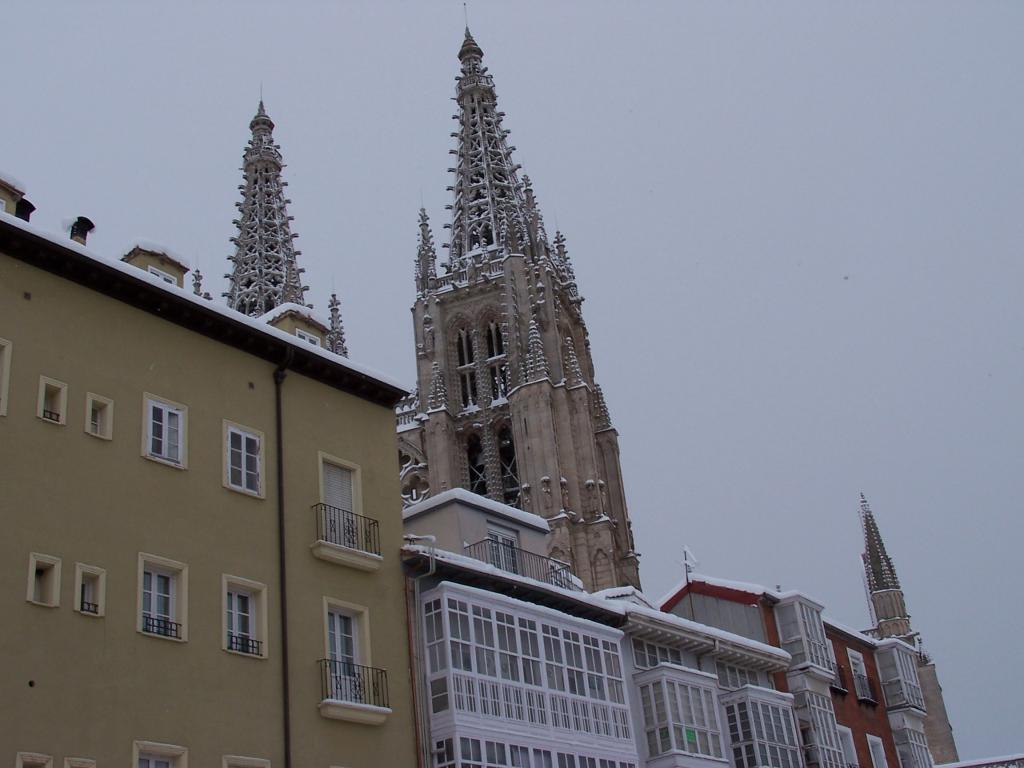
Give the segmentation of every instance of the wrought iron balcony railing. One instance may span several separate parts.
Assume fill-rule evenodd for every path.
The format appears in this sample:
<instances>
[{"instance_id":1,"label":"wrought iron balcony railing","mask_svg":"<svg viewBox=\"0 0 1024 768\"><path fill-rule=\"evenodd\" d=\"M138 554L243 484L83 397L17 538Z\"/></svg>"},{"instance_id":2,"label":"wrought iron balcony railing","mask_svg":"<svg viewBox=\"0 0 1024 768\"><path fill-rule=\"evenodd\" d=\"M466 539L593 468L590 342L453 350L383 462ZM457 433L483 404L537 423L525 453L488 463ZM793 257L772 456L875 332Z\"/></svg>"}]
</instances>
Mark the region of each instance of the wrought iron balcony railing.
<instances>
[{"instance_id":1,"label":"wrought iron balcony railing","mask_svg":"<svg viewBox=\"0 0 1024 768\"><path fill-rule=\"evenodd\" d=\"M837 663L834 671L835 673L833 682L831 683L831 687L836 690L843 693L847 693L849 689L846 680L846 668L842 665Z\"/></svg>"},{"instance_id":2,"label":"wrought iron balcony railing","mask_svg":"<svg viewBox=\"0 0 1024 768\"><path fill-rule=\"evenodd\" d=\"M181 638L181 624L177 622L164 618L143 614L143 631L150 634L179 639Z\"/></svg>"},{"instance_id":3,"label":"wrought iron balcony railing","mask_svg":"<svg viewBox=\"0 0 1024 768\"><path fill-rule=\"evenodd\" d=\"M262 641L254 639L248 636L228 633L228 646L229 650L235 651L256 656L262 655Z\"/></svg>"},{"instance_id":4,"label":"wrought iron balcony railing","mask_svg":"<svg viewBox=\"0 0 1024 768\"><path fill-rule=\"evenodd\" d=\"M85 613L98 614L98 604L93 602L88 601L83 598L80 604L80 608L81 612Z\"/></svg>"},{"instance_id":5,"label":"wrought iron balcony railing","mask_svg":"<svg viewBox=\"0 0 1024 768\"><path fill-rule=\"evenodd\" d=\"M319 663L321 668L322 698L326 700L333 700L388 708L389 704L387 674L386 670L359 665L345 661L321 659Z\"/></svg>"},{"instance_id":6,"label":"wrought iron balcony railing","mask_svg":"<svg viewBox=\"0 0 1024 768\"><path fill-rule=\"evenodd\" d=\"M46 420L56 422L60 422L60 413L58 412L49 410L44 408L42 411L42 417Z\"/></svg>"},{"instance_id":7,"label":"wrought iron balcony railing","mask_svg":"<svg viewBox=\"0 0 1024 768\"><path fill-rule=\"evenodd\" d=\"M520 548L489 539L465 546L464 551L469 556L508 572L524 576L562 588L581 591L574 579L569 565L560 561L526 551Z\"/></svg>"},{"instance_id":8,"label":"wrought iron balcony railing","mask_svg":"<svg viewBox=\"0 0 1024 768\"><path fill-rule=\"evenodd\" d=\"M854 672L853 675L854 685L858 699L867 702L877 702L869 678L865 674Z\"/></svg>"},{"instance_id":9,"label":"wrought iron balcony railing","mask_svg":"<svg viewBox=\"0 0 1024 768\"><path fill-rule=\"evenodd\" d=\"M321 503L313 506L315 513L318 539L333 544L377 555L381 554L379 540L379 521L342 509Z\"/></svg>"}]
</instances>

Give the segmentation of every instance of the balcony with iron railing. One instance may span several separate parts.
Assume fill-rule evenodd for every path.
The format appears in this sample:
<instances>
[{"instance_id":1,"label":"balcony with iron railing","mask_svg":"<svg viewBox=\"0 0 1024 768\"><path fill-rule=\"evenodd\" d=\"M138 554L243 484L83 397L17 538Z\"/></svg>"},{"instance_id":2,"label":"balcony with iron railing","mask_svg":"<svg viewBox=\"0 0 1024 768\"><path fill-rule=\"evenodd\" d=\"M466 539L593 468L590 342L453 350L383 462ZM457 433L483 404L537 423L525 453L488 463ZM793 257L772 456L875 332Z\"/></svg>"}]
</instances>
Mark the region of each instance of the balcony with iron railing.
<instances>
[{"instance_id":1,"label":"balcony with iron railing","mask_svg":"<svg viewBox=\"0 0 1024 768\"><path fill-rule=\"evenodd\" d=\"M845 666L837 663L835 666L835 673L834 678L830 684L831 688L840 693L845 695L849 691L847 679L848 672Z\"/></svg>"},{"instance_id":2,"label":"balcony with iron railing","mask_svg":"<svg viewBox=\"0 0 1024 768\"><path fill-rule=\"evenodd\" d=\"M142 631L148 634L177 639L181 640L181 623L166 618L143 614Z\"/></svg>"},{"instance_id":3,"label":"balcony with iron railing","mask_svg":"<svg viewBox=\"0 0 1024 768\"><path fill-rule=\"evenodd\" d=\"M80 612L96 615L99 615L99 605L94 602L88 601L82 597L80 604Z\"/></svg>"},{"instance_id":4,"label":"balcony with iron railing","mask_svg":"<svg viewBox=\"0 0 1024 768\"><path fill-rule=\"evenodd\" d=\"M228 650L249 655L258 656L262 656L262 641L253 638L247 635L228 633Z\"/></svg>"},{"instance_id":5,"label":"balcony with iron railing","mask_svg":"<svg viewBox=\"0 0 1024 768\"><path fill-rule=\"evenodd\" d=\"M466 546L464 550L467 555L507 572L523 576L561 588L576 591L583 591L571 571L570 566L566 563L513 546L490 539L483 540Z\"/></svg>"},{"instance_id":6,"label":"balcony with iron railing","mask_svg":"<svg viewBox=\"0 0 1024 768\"><path fill-rule=\"evenodd\" d=\"M373 725L383 724L390 713L388 683L386 670L333 659L319 659L321 679L321 700L319 707L322 715L326 718Z\"/></svg>"},{"instance_id":7,"label":"balcony with iron railing","mask_svg":"<svg viewBox=\"0 0 1024 768\"><path fill-rule=\"evenodd\" d=\"M320 503L313 505L316 528L316 539L311 548L314 555L321 559L342 564L365 571L376 571L382 561L378 521L337 507Z\"/></svg>"}]
</instances>

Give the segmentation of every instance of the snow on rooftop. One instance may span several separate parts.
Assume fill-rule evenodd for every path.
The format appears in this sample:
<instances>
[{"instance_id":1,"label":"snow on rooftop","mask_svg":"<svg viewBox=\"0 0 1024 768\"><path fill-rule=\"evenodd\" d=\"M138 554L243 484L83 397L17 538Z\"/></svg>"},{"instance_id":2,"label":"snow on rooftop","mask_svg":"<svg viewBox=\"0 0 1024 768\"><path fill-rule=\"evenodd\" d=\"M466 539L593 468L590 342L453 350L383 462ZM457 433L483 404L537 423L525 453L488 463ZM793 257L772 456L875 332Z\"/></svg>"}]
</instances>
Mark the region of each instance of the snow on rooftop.
<instances>
[{"instance_id":1,"label":"snow on rooftop","mask_svg":"<svg viewBox=\"0 0 1024 768\"><path fill-rule=\"evenodd\" d=\"M641 591L631 586L617 586L598 591L592 594L612 600L618 600L631 601L653 609L657 609Z\"/></svg>"},{"instance_id":2,"label":"snow on rooftop","mask_svg":"<svg viewBox=\"0 0 1024 768\"><path fill-rule=\"evenodd\" d=\"M823 607L824 603L805 592L797 590L775 590L756 583L725 579L698 573L692 572L661 598L658 605L663 606L689 583L700 582L713 586L744 592L753 595L764 595L779 601L799 597Z\"/></svg>"},{"instance_id":3,"label":"snow on rooftop","mask_svg":"<svg viewBox=\"0 0 1024 768\"><path fill-rule=\"evenodd\" d=\"M982 758L952 763L936 764L934 768L973 768L991 765L1024 764L1024 753L997 757Z\"/></svg>"},{"instance_id":4,"label":"snow on rooftop","mask_svg":"<svg viewBox=\"0 0 1024 768\"><path fill-rule=\"evenodd\" d=\"M315 324L326 328L330 327L329 322L324 319L320 316L310 307L296 303L290 302L286 302L277 306L260 316L258 320L267 323L271 323L275 320L290 312L297 314Z\"/></svg>"},{"instance_id":5,"label":"snow on rooftop","mask_svg":"<svg viewBox=\"0 0 1024 768\"><path fill-rule=\"evenodd\" d=\"M426 499L410 506L403 510L403 520L407 520L448 503L455 501L482 509L515 521L532 528L545 532L549 531L548 522L542 517L519 509L471 492L461 488L453 488Z\"/></svg>"},{"instance_id":6,"label":"snow on rooftop","mask_svg":"<svg viewBox=\"0 0 1024 768\"><path fill-rule=\"evenodd\" d=\"M64 236L47 231L4 212L0 212L0 216L4 222L27 233L48 241L74 253L122 273L131 279L147 282L159 289L174 296L242 324L262 334L272 337L301 349L308 353L320 356L333 364L370 378L381 384L406 392L408 388L394 379L372 368L335 354L323 347L314 346L264 322L233 310L225 305L209 301L183 288L167 283L160 278L125 263L118 258L104 256Z\"/></svg>"},{"instance_id":7,"label":"snow on rooftop","mask_svg":"<svg viewBox=\"0 0 1024 768\"><path fill-rule=\"evenodd\" d=\"M153 252L163 256L181 266L187 271L191 269L191 263L187 259L168 247L157 242L144 239L133 239L123 253L126 255L137 247L143 250Z\"/></svg>"},{"instance_id":8,"label":"snow on rooftop","mask_svg":"<svg viewBox=\"0 0 1024 768\"><path fill-rule=\"evenodd\" d=\"M855 637L859 640L873 646L877 646L879 641L863 633L862 631L854 629L835 620L827 615L823 615L822 618L824 623L833 627L844 633Z\"/></svg>"},{"instance_id":9,"label":"snow on rooftop","mask_svg":"<svg viewBox=\"0 0 1024 768\"><path fill-rule=\"evenodd\" d=\"M24 195L26 192L26 187L22 182L12 175L4 171L0 171L0 183L3 183L10 187L14 188L18 192Z\"/></svg>"}]
</instances>

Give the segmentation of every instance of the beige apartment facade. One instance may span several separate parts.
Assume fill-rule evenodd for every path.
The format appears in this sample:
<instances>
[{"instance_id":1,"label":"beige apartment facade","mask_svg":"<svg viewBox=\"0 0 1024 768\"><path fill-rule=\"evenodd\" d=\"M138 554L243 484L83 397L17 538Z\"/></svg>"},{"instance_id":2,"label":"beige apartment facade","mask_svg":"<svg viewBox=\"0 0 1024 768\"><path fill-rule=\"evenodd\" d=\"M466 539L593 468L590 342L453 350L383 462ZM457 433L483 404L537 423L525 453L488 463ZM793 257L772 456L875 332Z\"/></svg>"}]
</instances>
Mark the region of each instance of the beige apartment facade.
<instances>
[{"instance_id":1,"label":"beige apartment facade","mask_svg":"<svg viewBox=\"0 0 1024 768\"><path fill-rule=\"evenodd\" d=\"M357 365L186 291L132 266L98 257L72 241L47 235L5 213L0 213L0 514L5 529L0 541L0 763L24 766L320 766L413 766L416 759L400 547L402 528L394 451L393 406L403 391Z\"/></svg>"}]
</instances>

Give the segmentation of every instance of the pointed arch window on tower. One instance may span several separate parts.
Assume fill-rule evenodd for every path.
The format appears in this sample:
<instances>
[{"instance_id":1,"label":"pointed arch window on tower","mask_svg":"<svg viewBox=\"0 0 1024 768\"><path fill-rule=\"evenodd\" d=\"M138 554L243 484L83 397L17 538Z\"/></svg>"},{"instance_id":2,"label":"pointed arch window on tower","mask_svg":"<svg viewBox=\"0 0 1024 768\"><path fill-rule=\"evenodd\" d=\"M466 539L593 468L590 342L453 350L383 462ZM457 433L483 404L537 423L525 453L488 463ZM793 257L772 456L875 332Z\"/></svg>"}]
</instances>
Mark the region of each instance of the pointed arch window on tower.
<instances>
[{"instance_id":1,"label":"pointed arch window on tower","mask_svg":"<svg viewBox=\"0 0 1024 768\"><path fill-rule=\"evenodd\" d=\"M457 346L458 372L460 380L460 392L462 408L466 408L476 405L477 399L477 388L473 339L469 329L463 328L458 331L456 342Z\"/></svg>"},{"instance_id":2,"label":"pointed arch window on tower","mask_svg":"<svg viewBox=\"0 0 1024 768\"><path fill-rule=\"evenodd\" d=\"M481 495L487 495L487 488L486 467L482 443L479 435L473 434L466 441L466 452L469 480L469 491Z\"/></svg>"},{"instance_id":3,"label":"pointed arch window on tower","mask_svg":"<svg viewBox=\"0 0 1024 768\"><path fill-rule=\"evenodd\" d=\"M508 384L507 363L504 346L504 342L501 326L497 322L493 321L488 324L486 331L488 361L488 370L492 400L497 400L506 397L508 390Z\"/></svg>"},{"instance_id":4,"label":"pointed arch window on tower","mask_svg":"<svg viewBox=\"0 0 1024 768\"><path fill-rule=\"evenodd\" d=\"M520 485L514 443L511 430L506 424L498 433L499 456L501 469L503 501L507 504L514 506L519 506L520 500Z\"/></svg>"}]
</instances>

